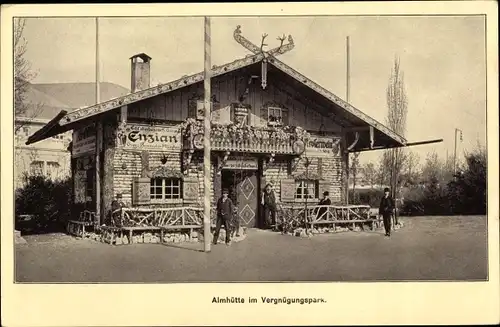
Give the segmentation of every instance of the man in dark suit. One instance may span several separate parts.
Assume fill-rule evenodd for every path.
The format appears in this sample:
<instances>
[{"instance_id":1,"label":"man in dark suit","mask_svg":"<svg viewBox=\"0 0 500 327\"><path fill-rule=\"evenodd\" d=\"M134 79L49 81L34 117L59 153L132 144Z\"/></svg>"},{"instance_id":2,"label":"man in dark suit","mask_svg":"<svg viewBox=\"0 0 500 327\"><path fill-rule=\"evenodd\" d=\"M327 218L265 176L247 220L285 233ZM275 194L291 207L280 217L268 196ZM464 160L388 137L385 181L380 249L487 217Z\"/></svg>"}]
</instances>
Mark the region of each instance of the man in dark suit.
<instances>
[{"instance_id":1,"label":"man in dark suit","mask_svg":"<svg viewBox=\"0 0 500 327\"><path fill-rule=\"evenodd\" d=\"M323 197L318 204L320 206L324 206L331 205L331 201L329 197L329 193L330 192L326 191L323 193ZM325 214L325 213L327 210L328 209L324 207L320 207L322 208L319 208L317 217L320 219L325 219L327 218Z\"/></svg>"},{"instance_id":2,"label":"man in dark suit","mask_svg":"<svg viewBox=\"0 0 500 327\"><path fill-rule=\"evenodd\" d=\"M271 184L267 184L263 193L261 203L264 209L264 217L266 228L271 229L276 223L276 216L277 206L275 194Z\"/></svg>"},{"instance_id":3,"label":"man in dark suit","mask_svg":"<svg viewBox=\"0 0 500 327\"><path fill-rule=\"evenodd\" d=\"M232 200L228 196L228 190L224 189L222 193L222 197L218 199L217 206L217 218L216 227L213 240L213 244L216 245L218 240L219 235L222 224L224 224L226 233L226 245L230 245L231 224L234 207Z\"/></svg>"},{"instance_id":4,"label":"man in dark suit","mask_svg":"<svg viewBox=\"0 0 500 327\"><path fill-rule=\"evenodd\" d=\"M394 208L394 202L392 198L390 197L389 192L390 192L389 188L385 188L384 191L384 195L381 200L379 208L379 215L383 215L383 220L385 231L385 236L390 237L391 233L391 218Z\"/></svg>"}]
</instances>

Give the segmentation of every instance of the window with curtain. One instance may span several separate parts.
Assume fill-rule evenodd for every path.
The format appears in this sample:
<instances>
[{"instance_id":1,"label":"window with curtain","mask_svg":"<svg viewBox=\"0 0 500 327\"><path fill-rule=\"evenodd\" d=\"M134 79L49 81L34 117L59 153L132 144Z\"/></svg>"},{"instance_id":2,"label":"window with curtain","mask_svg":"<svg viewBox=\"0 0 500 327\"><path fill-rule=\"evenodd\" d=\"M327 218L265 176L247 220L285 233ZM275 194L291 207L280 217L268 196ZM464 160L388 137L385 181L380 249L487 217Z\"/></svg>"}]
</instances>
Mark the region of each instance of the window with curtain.
<instances>
[{"instance_id":1,"label":"window with curtain","mask_svg":"<svg viewBox=\"0 0 500 327\"><path fill-rule=\"evenodd\" d=\"M296 180L295 183L295 198L298 199L316 199L318 198L319 182L316 180Z\"/></svg>"}]
</instances>

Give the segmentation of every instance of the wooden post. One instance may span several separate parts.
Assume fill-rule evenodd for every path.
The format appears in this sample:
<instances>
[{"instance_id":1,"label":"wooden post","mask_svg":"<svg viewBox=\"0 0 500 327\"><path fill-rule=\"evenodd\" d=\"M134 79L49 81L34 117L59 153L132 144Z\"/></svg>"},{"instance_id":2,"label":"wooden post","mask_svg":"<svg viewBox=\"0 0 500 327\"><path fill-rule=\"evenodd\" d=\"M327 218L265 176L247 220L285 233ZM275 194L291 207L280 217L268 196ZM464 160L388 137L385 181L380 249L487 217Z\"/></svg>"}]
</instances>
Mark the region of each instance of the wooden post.
<instances>
[{"instance_id":1,"label":"wooden post","mask_svg":"<svg viewBox=\"0 0 500 327\"><path fill-rule=\"evenodd\" d=\"M211 32L210 18L206 16L204 19L205 24L204 43L204 218L203 222L204 228L204 252L210 252L211 220L211 206L210 191L211 163L210 159L211 153L210 135L211 123L210 119L211 107Z\"/></svg>"},{"instance_id":2,"label":"wooden post","mask_svg":"<svg viewBox=\"0 0 500 327\"><path fill-rule=\"evenodd\" d=\"M342 136L342 159L343 175L344 191L345 189L344 199L345 205L348 205L349 201L349 154L347 142L347 133L343 131Z\"/></svg>"},{"instance_id":3,"label":"wooden post","mask_svg":"<svg viewBox=\"0 0 500 327\"><path fill-rule=\"evenodd\" d=\"M101 120L96 123L97 130L96 141L95 161L94 159L95 165L95 219L98 227L101 225L101 170L100 172L101 164L101 156L103 133L102 128L103 128Z\"/></svg>"},{"instance_id":4,"label":"wooden post","mask_svg":"<svg viewBox=\"0 0 500 327\"><path fill-rule=\"evenodd\" d=\"M96 222L97 226L101 226L101 189L100 185L101 181L100 176L100 155L102 147L102 122L98 121L96 125L97 134L96 136L95 165L95 206ZM99 52L99 21L98 17L95 18L96 30L96 36L95 70L95 78L96 104L100 103L100 86L99 79L100 81Z\"/></svg>"}]
</instances>

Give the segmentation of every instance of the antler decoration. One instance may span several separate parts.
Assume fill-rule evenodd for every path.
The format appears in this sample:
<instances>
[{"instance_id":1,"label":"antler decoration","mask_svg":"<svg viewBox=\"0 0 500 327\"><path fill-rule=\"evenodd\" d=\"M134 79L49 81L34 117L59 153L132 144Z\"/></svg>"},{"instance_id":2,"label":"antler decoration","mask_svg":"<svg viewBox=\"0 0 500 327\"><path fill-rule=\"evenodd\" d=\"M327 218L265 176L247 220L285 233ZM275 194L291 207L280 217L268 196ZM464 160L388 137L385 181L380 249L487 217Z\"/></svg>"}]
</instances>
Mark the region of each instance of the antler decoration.
<instances>
[{"instance_id":1,"label":"antler decoration","mask_svg":"<svg viewBox=\"0 0 500 327\"><path fill-rule=\"evenodd\" d=\"M238 24L233 34L234 39L240 44L248 50L255 54L264 54L264 60L262 61L261 78L261 85L264 90L267 85L267 62L266 58L269 56L274 56L283 54L293 49L294 45L293 39L291 35L288 36L288 44L284 45L283 44L286 38L284 34L276 39L280 41L280 46L269 51L263 51L264 46L268 46L268 44L264 43L265 39L268 35L263 33L260 48L241 35L241 26Z\"/></svg>"},{"instance_id":2,"label":"antler decoration","mask_svg":"<svg viewBox=\"0 0 500 327\"><path fill-rule=\"evenodd\" d=\"M262 53L263 51L263 47L268 45L264 43L265 38L269 35L265 34L262 35L261 47L257 46L241 35L241 25L238 25L233 33L233 36L236 42L240 44L248 50L255 54ZM280 46L271 50L267 51L267 55L280 55L293 49L294 47L294 42L292 36L288 34L288 44L284 45L283 44L286 38L284 34L282 37L276 38L281 42Z\"/></svg>"},{"instance_id":3,"label":"antler decoration","mask_svg":"<svg viewBox=\"0 0 500 327\"><path fill-rule=\"evenodd\" d=\"M281 42L280 46L269 51L268 50L268 54L272 56L276 55L280 55L285 53L293 49L294 47L294 43L293 39L291 35L288 36L288 44L287 44L283 46L283 43L285 39L285 38L284 34L283 37L278 37L277 39Z\"/></svg>"},{"instance_id":4,"label":"antler decoration","mask_svg":"<svg viewBox=\"0 0 500 327\"><path fill-rule=\"evenodd\" d=\"M264 46L268 46L268 45L264 43L265 39L268 35L269 34L263 34L262 37L260 49L260 52L263 52L263 48Z\"/></svg>"}]
</instances>

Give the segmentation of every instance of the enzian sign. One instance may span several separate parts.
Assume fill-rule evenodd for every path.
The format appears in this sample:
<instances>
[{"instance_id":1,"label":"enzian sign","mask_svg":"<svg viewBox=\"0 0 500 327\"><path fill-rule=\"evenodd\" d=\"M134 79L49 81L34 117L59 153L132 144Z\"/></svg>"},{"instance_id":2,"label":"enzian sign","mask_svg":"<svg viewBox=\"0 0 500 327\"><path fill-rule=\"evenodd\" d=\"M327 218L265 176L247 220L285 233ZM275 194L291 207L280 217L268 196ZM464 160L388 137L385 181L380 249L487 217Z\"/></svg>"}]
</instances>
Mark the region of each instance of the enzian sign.
<instances>
[{"instance_id":1,"label":"enzian sign","mask_svg":"<svg viewBox=\"0 0 500 327\"><path fill-rule=\"evenodd\" d=\"M179 127L161 126L135 125L128 124L124 127L120 128L117 134L118 138L118 143L125 148L128 148L144 150L181 150L181 132Z\"/></svg>"}]
</instances>

